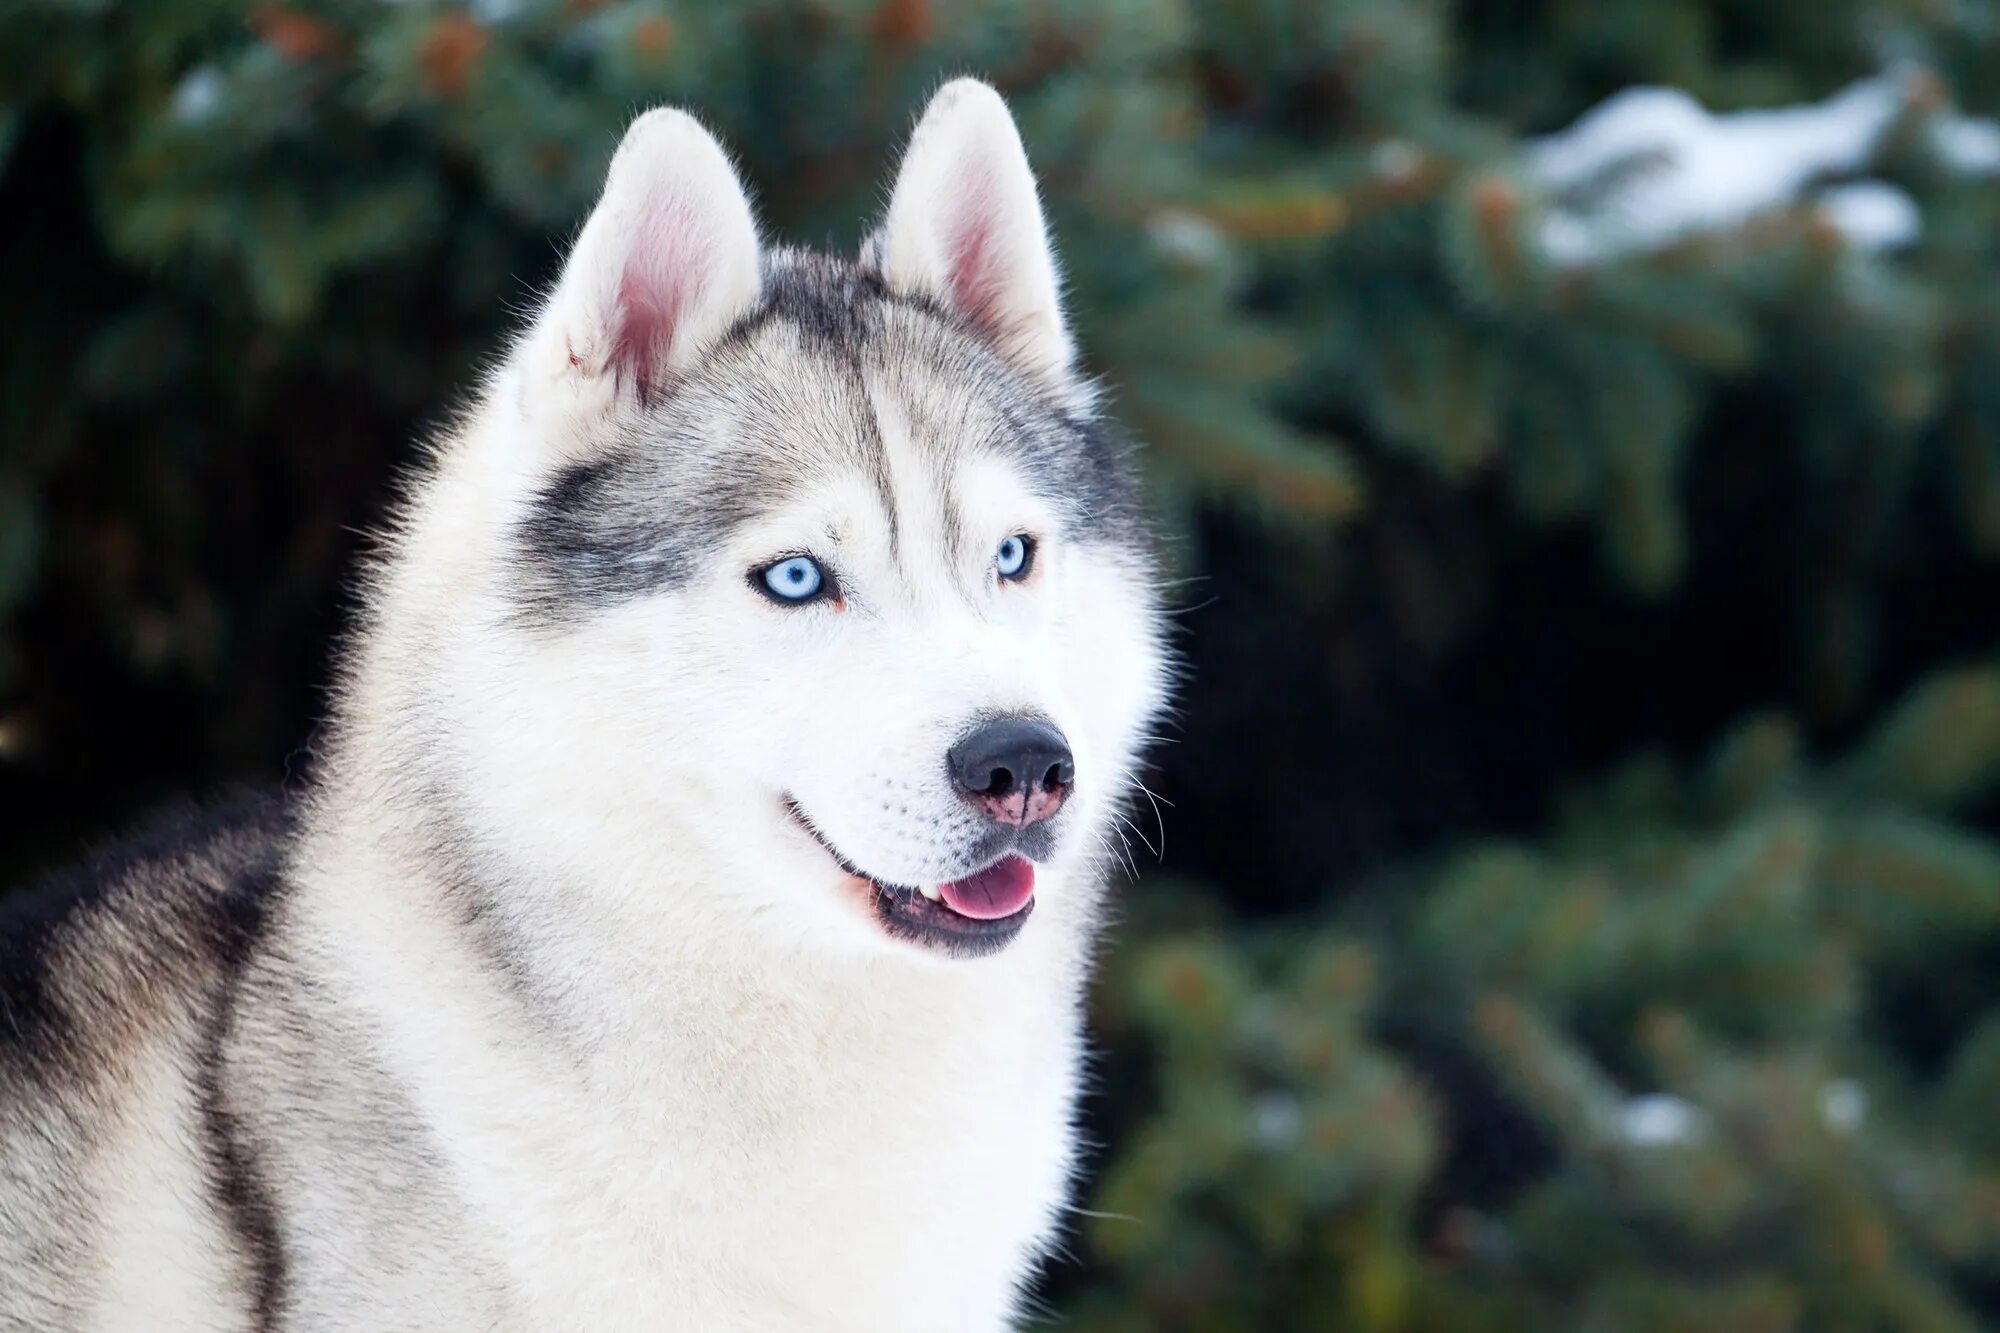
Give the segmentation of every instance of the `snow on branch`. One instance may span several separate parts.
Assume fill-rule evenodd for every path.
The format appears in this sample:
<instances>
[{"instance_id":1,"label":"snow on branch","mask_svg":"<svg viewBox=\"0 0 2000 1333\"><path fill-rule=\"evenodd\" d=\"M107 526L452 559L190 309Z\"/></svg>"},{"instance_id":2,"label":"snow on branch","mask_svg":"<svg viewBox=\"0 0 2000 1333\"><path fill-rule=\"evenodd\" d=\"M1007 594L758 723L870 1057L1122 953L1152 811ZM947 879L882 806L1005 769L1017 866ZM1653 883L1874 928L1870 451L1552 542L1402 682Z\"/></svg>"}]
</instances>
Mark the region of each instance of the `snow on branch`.
<instances>
[{"instance_id":1,"label":"snow on branch","mask_svg":"<svg viewBox=\"0 0 2000 1333\"><path fill-rule=\"evenodd\" d=\"M1712 115L1682 90L1657 87L1634 88L1615 94L1565 130L1533 142L1528 152L1528 170L1553 200L1540 232L1543 246L1557 263L1584 264L1657 249L1693 235L1726 229L1813 197L1824 219L1858 249L1877 250L1911 243L1922 231L1918 206L1904 191L1880 181L1857 180L1817 192L1820 182L1855 175L1869 166L1886 131L1913 106L1908 75L1884 74L1858 83L1818 104ZM1943 165L1966 174L2000 174L2000 123L1937 110L1924 121L1931 149Z\"/></svg>"}]
</instances>

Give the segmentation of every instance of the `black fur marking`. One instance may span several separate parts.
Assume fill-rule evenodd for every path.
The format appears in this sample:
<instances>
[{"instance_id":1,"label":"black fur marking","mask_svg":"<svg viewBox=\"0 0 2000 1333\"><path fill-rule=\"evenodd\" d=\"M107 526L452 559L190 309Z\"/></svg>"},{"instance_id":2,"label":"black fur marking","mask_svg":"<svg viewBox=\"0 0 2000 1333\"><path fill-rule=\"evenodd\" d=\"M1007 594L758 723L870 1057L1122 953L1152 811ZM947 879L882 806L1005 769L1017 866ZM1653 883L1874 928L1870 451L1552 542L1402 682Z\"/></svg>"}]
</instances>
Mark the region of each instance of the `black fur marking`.
<instances>
[{"instance_id":1,"label":"black fur marking","mask_svg":"<svg viewBox=\"0 0 2000 1333\"><path fill-rule=\"evenodd\" d=\"M49 1064L67 1041L67 1017L52 999L46 982L53 940L73 911L80 911L87 896L101 891L101 885L93 876L77 873L22 895L0 911L0 1045L31 1068Z\"/></svg>"},{"instance_id":2,"label":"black fur marking","mask_svg":"<svg viewBox=\"0 0 2000 1333\"><path fill-rule=\"evenodd\" d=\"M260 1158L248 1126L227 1104L225 1062L241 980L266 931L270 909L283 890L282 872L292 827L290 812L278 799L257 798L167 820L8 906L0 923L0 1093L17 1073L26 1085L52 1088L120 1077L131 1057L121 1044L168 1013L189 1014L200 1026L190 1087L196 1106L201 1150L216 1214L241 1251L258 1329L275 1329L287 1280L277 1217L261 1175Z\"/></svg>"},{"instance_id":3,"label":"black fur marking","mask_svg":"<svg viewBox=\"0 0 2000 1333\"><path fill-rule=\"evenodd\" d=\"M524 562L517 579L515 601L529 622L563 624L585 614L681 586L734 527L781 498L784 489L771 479L726 458L703 457L696 442L669 438L615 449L600 458L564 467L535 498L516 535Z\"/></svg>"},{"instance_id":4,"label":"black fur marking","mask_svg":"<svg viewBox=\"0 0 2000 1333\"><path fill-rule=\"evenodd\" d=\"M886 532L891 560L901 563L901 527L887 445L882 436L876 415L872 412L862 413L859 424L863 438L860 444L865 453L868 473L881 505L886 524ZM865 378L858 360L850 355L848 365L854 384L856 401L866 401L868 396Z\"/></svg>"},{"instance_id":5,"label":"black fur marking","mask_svg":"<svg viewBox=\"0 0 2000 1333\"><path fill-rule=\"evenodd\" d=\"M269 901L278 886L275 872L248 881L224 901L216 923L223 974L213 1007L204 1024L194 1079L212 1200L222 1221L234 1237L245 1264L255 1330L268 1333L278 1328L287 1286L287 1263L276 1205L263 1173L262 1153L243 1117L229 1106L225 1086L227 1050L233 1031L241 978L263 934Z\"/></svg>"},{"instance_id":6,"label":"black fur marking","mask_svg":"<svg viewBox=\"0 0 2000 1333\"><path fill-rule=\"evenodd\" d=\"M524 589L527 601L544 611L555 611L565 603L597 608L677 585L685 578L689 561L667 526L644 528L605 520L626 510L624 499L644 475L638 459L621 452L564 467L535 498L528 516L519 527L519 539L534 576Z\"/></svg>"},{"instance_id":7,"label":"black fur marking","mask_svg":"<svg viewBox=\"0 0 2000 1333\"><path fill-rule=\"evenodd\" d=\"M1134 446L1115 424L1100 418L1083 418L1065 414L1057 417L1059 425L1075 442L1057 452L1067 463L1057 468L1065 491L1080 509L1076 540L1139 547L1147 538Z\"/></svg>"},{"instance_id":8,"label":"black fur marking","mask_svg":"<svg viewBox=\"0 0 2000 1333\"><path fill-rule=\"evenodd\" d=\"M143 823L137 832L92 854L82 864L0 900L0 1067L11 1061L46 1077L64 1068L77 1043L92 1037L56 999L50 984L50 970L71 939L87 939L94 923L121 906L137 873L150 864L177 862L199 864L222 844L262 845L274 862L290 829L290 814L280 797L240 794L207 810L177 809ZM193 930L153 941L164 967L182 968L193 960L186 956L202 947L205 923L199 920L213 905L191 895L188 903L156 905L175 916L194 915Z\"/></svg>"},{"instance_id":9,"label":"black fur marking","mask_svg":"<svg viewBox=\"0 0 2000 1333\"><path fill-rule=\"evenodd\" d=\"M850 352L881 333L883 303L894 299L878 275L850 263L825 256L795 254L766 268L761 314L764 321L780 321L797 327L808 346Z\"/></svg>"}]
</instances>

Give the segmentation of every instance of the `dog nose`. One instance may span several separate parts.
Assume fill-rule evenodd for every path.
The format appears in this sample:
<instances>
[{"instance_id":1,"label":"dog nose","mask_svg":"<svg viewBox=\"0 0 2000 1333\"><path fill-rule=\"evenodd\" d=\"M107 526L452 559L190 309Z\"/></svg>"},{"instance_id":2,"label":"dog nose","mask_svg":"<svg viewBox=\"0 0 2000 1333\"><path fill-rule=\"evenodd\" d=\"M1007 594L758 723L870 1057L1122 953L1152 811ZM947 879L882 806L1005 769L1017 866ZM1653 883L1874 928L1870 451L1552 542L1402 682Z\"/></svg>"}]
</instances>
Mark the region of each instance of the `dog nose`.
<instances>
[{"instance_id":1,"label":"dog nose","mask_svg":"<svg viewBox=\"0 0 2000 1333\"><path fill-rule=\"evenodd\" d=\"M1063 734L1046 721L1024 717L1006 717L983 723L960 740L948 753L948 765L954 781L965 796L997 822L1023 827L1054 816L1074 783L1074 761Z\"/></svg>"}]
</instances>

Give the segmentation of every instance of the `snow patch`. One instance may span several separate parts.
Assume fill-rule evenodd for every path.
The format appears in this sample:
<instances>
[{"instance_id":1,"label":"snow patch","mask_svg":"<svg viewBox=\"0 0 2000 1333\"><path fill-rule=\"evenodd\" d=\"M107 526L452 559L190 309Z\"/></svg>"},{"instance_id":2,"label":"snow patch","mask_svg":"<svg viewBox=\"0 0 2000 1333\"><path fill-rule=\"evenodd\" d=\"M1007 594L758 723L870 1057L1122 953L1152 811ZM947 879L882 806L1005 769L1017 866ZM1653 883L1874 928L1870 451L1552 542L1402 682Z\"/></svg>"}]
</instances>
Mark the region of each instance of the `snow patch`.
<instances>
[{"instance_id":1,"label":"snow patch","mask_svg":"<svg viewBox=\"0 0 2000 1333\"><path fill-rule=\"evenodd\" d=\"M1818 104L1716 115L1676 88L1635 88L1616 94L1563 131L1532 143L1526 160L1531 176L1555 200L1540 224L1543 248L1559 264L1584 264L1657 249L1690 236L1735 227L1757 216L1800 204L1819 180L1864 171L1885 132L1909 106L1906 75L1886 74L1862 81ZM1822 216L1857 249L1878 250L1909 244L1921 234L1921 218L1913 199L1886 184L1862 180L1819 194ZM2000 174L2000 123L1939 111L1924 126L1939 161L1965 174Z\"/></svg>"},{"instance_id":2,"label":"snow patch","mask_svg":"<svg viewBox=\"0 0 2000 1333\"><path fill-rule=\"evenodd\" d=\"M1413 179L1424 164L1424 155L1417 146L1405 140L1391 138L1378 142L1370 152L1370 165L1376 175L1392 182L1401 182Z\"/></svg>"},{"instance_id":3,"label":"snow patch","mask_svg":"<svg viewBox=\"0 0 2000 1333\"><path fill-rule=\"evenodd\" d=\"M1164 209L1152 215L1147 224L1148 238L1155 251L1171 261L1194 267L1206 267L1221 261L1227 250L1225 238L1210 222L1194 213L1176 209Z\"/></svg>"},{"instance_id":4,"label":"snow patch","mask_svg":"<svg viewBox=\"0 0 2000 1333\"><path fill-rule=\"evenodd\" d=\"M1625 1142L1642 1147L1684 1146L1701 1138L1705 1129L1701 1111L1687 1100L1670 1094L1655 1093L1636 1096L1626 1101L1618 1112L1618 1134Z\"/></svg>"},{"instance_id":5,"label":"snow patch","mask_svg":"<svg viewBox=\"0 0 2000 1333\"><path fill-rule=\"evenodd\" d=\"M1819 1099L1822 1118L1833 1129L1850 1134L1860 1128L1868 1113L1869 1099L1865 1088L1854 1079L1840 1079L1829 1083L1823 1088Z\"/></svg>"},{"instance_id":6,"label":"snow patch","mask_svg":"<svg viewBox=\"0 0 2000 1333\"><path fill-rule=\"evenodd\" d=\"M1287 1148L1297 1140L1302 1120L1302 1110L1296 1098L1282 1093L1268 1093L1256 1099L1252 1111L1252 1133L1258 1143L1269 1149Z\"/></svg>"},{"instance_id":7,"label":"snow patch","mask_svg":"<svg viewBox=\"0 0 2000 1333\"><path fill-rule=\"evenodd\" d=\"M1933 130L1934 147L1945 164L1955 170L1968 174L2000 174L2000 124L1990 120L1959 117L1940 118Z\"/></svg>"},{"instance_id":8,"label":"snow patch","mask_svg":"<svg viewBox=\"0 0 2000 1333\"><path fill-rule=\"evenodd\" d=\"M179 122L190 125L201 124L213 118L221 105L224 87L222 76L213 65L203 64L192 68L176 86L171 99L172 116Z\"/></svg>"},{"instance_id":9,"label":"snow patch","mask_svg":"<svg viewBox=\"0 0 2000 1333\"><path fill-rule=\"evenodd\" d=\"M1862 180L1824 191L1817 200L1821 216L1853 245L1864 250L1892 249L1913 243L1921 236L1922 220L1917 204L1905 191L1882 182Z\"/></svg>"}]
</instances>

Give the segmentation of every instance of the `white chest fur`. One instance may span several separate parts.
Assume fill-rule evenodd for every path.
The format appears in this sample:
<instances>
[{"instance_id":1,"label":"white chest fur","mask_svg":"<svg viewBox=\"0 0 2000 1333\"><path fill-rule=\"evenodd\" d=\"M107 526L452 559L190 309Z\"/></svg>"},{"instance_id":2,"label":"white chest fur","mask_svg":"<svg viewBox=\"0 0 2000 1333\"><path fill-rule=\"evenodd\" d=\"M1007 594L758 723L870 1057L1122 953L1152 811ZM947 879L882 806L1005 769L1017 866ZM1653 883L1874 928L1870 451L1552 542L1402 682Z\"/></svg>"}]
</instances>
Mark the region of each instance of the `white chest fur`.
<instances>
[{"instance_id":1,"label":"white chest fur","mask_svg":"<svg viewBox=\"0 0 2000 1333\"><path fill-rule=\"evenodd\" d=\"M1005 955L969 963L877 957L842 964L754 961L725 946L673 950L650 965L626 951L581 974L539 1018L439 915L396 913L366 890L310 896L334 971L382 1027L390 1071L406 1086L464 1214L452 1219L526 1328L992 1330L1008 1326L1022 1282L1057 1225L1072 1159L1070 1117L1080 1058L1077 957L1054 920L1035 922Z\"/></svg>"}]
</instances>

